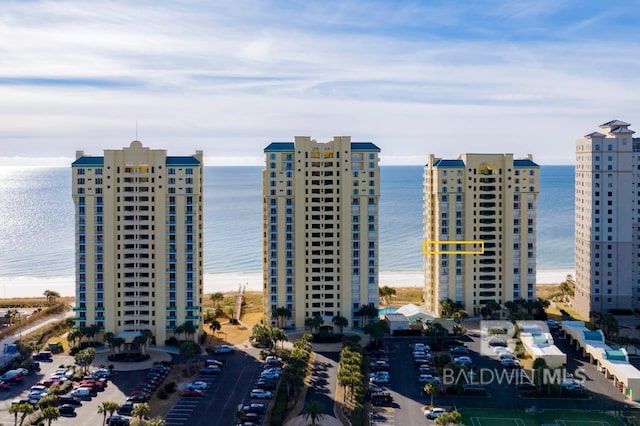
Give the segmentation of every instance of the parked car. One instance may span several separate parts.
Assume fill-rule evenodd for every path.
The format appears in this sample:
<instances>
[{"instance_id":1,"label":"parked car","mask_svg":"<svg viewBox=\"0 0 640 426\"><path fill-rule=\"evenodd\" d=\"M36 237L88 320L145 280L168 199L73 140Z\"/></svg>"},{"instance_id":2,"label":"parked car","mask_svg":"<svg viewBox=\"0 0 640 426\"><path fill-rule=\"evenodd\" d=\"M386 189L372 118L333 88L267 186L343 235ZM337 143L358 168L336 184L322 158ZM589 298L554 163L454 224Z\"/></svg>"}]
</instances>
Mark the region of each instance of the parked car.
<instances>
[{"instance_id":1,"label":"parked car","mask_svg":"<svg viewBox=\"0 0 640 426\"><path fill-rule=\"evenodd\" d=\"M473 362L471 358L467 356L462 356L454 358L454 363L460 365L466 366L468 367L472 366Z\"/></svg>"},{"instance_id":2,"label":"parked car","mask_svg":"<svg viewBox=\"0 0 640 426\"><path fill-rule=\"evenodd\" d=\"M502 359L501 362L502 366L506 368L519 368L521 367L519 361L518 361L515 359Z\"/></svg>"},{"instance_id":3,"label":"parked car","mask_svg":"<svg viewBox=\"0 0 640 426\"><path fill-rule=\"evenodd\" d=\"M506 347L507 346L507 342L503 339L499 338L493 338L489 340L489 345L493 347L500 346Z\"/></svg>"},{"instance_id":4,"label":"parked car","mask_svg":"<svg viewBox=\"0 0 640 426\"><path fill-rule=\"evenodd\" d=\"M463 346L456 346L451 348L450 349L449 351L452 356L457 356L468 355L469 351L467 347Z\"/></svg>"},{"instance_id":5,"label":"parked car","mask_svg":"<svg viewBox=\"0 0 640 426\"><path fill-rule=\"evenodd\" d=\"M187 386L192 389L202 390L207 388L207 383L203 381L194 381Z\"/></svg>"},{"instance_id":6,"label":"parked car","mask_svg":"<svg viewBox=\"0 0 640 426\"><path fill-rule=\"evenodd\" d=\"M223 367L225 364L226 363L222 361L217 359L207 359L205 362L206 365L216 365L220 367Z\"/></svg>"},{"instance_id":7,"label":"parked car","mask_svg":"<svg viewBox=\"0 0 640 426\"><path fill-rule=\"evenodd\" d=\"M200 370L200 374L207 375L212 375L220 373L221 371L220 367L219 367L215 365L211 365L205 367Z\"/></svg>"},{"instance_id":8,"label":"parked car","mask_svg":"<svg viewBox=\"0 0 640 426\"><path fill-rule=\"evenodd\" d=\"M264 414L266 411L266 407L264 404L258 403L254 403L242 406L240 410L244 412L245 413L254 412L260 414Z\"/></svg>"},{"instance_id":9,"label":"parked car","mask_svg":"<svg viewBox=\"0 0 640 426\"><path fill-rule=\"evenodd\" d=\"M376 372L378 373L373 373L370 377L370 383L375 384L385 384L389 383L390 379L390 375L386 372Z\"/></svg>"},{"instance_id":10,"label":"parked car","mask_svg":"<svg viewBox=\"0 0 640 426\"><path fill-rule=\"evenodd\" d=\"M425 417L432 420L447 412L445 408L433 407L435 408L427 409L424 413Z\"/></svg>"},{"instance_id":11,"label":"parked car","mask_svg":"<svg viewBox=\"0 0 640 426\"><path fill-rule=\"evenodd\" d=\"M392 403L393 399L392 395L388 392L378 392L371 394L371 399L372 403L374 406L378 406Z\"/></svg>"},{"instance_id":12,"label":"parked car","mask_svg":"<svg viewBox=\"0 0 640 426\"><path fill-rule=\"evenodd\" d=\"M250 391L250 396L251 398L264 399L268 399L272 398L272 392L261 389L254 389Z\"/></svg>"},{"instance_id":13,"label":"parked car","mask_svg":"<svg viewBox=\"0 0 640 426\"><path fill-rule=\"evenodd\" d=\"M181 392L181 396L186 397L201 397L203 394L201 390L195 389L187 388Z\"/></svg>"},{"instance_id":14,"label":"parked car","mask_svg":"<svg viewBox=\"0 0 640 426\"><path fill-rule=\"evenodd\" d=\"M267 390L275 390L277 383L278 382L273 381L260 379L254 383L255 387Z\"/></svg>"},{"instance_id":15,"label":"parked car","mask_svg":"<svg viewBox=\"0 0 640 426\"><path fill-rule=\"evenodd\" d=\"M82 400L90 400L92 396L92 390L86 387L79 387L71 392L70 394L72 397L76 397Z\"/></svg>"},{"instance_id":16,"label":"parked car","mask_svg":"<svg viewBox=\"0 0 640 426\"><path fill-rule=\"evenodd\" d=\"M234 352L235 348L233 346L229 345L221 345L213 348L212 352L215 353L229 353Z\"/></svg>"},{"instance_id":17,"label":"parked car","mask_svg":"<svg viewBox=\"0 0 640 426\"><path fill-rule=\"evenodd\" d=\"M110 377L111 373L112 372L108 369L101 369L91 372L91 376L95 378L106 378Z\"/></svg>"},{"instance_id":18,"label":"parked car","mask_svg":"<svg viewBox=\"0 0 640 426\"><path fill-rule=\"evenodd\" d=\"M0 382L0 390L6 391L10 390L10 384L6 382Z\"/></svg>"},{"instance_id":19,"label":"parked car","mask_svg":"<svg viewBox=\"0 0 640 426\"><path fill-rule=\"evenodd\" d=\"M118 408L117 412L119 415L130 416L131 416L133 409L135 405L132 401L126 401Z\"/></svg>"},{"instance_id":20,"label":"parked car","mask_svg":"<svg viewBox=\"0 0 640 426\"><path fill-rule=\"evenodd\" d=\"M138 403L148 402L149 397L150 396L144 393L140 392L138 393L134 393L130 395L127 399L127 401Z\"/></svg>"},{"instance_id":21,"label":"parked car","mask_svg":"<svg viewBox=\"0 0 640 426\"><path fill-rule=\"evenodd\" d=\"M281 373L273 371L264 371L266 372L262 372L260 375L261 378L272 379L277 379L280 377Z\"/></svg>"},{"instance_id":22,"label":"parked car","mask_svg":"<svg viewBox=\"0 0 640 426\"><path fill-rule=\"evenodd\" d=\"M117 415L118 416L113 416L107 417L106 422L107 425L112 426L129 426L130 422L128 418Z\"/></svg>"},{"instance_id":23,"label":"parked car","mask_svg":"<svg viewBox=\"0 0 640 426\"><path fill-rule=\"evenodd\" d=\"M16 369L17 370L10 370L1 376L0 377L0 381L2 381L10 383L18 383L22 382L24 374L20 370Z\"/></svg>"},{"instance_id":24,"label":"parked car","mask_svg":"<svg viewBox=\"0 0 640 426\"><path fill-rule=\"evenodd\" d=\"M79 398L69 395L60 395L62 396L58 396L58 402L61 406L66 404L76 406L81 406L82 404L81 400Z\"/></svg>"},{"instance_id":25,"label":"parked car","mask_svg":"<svg viewBox=\"0 0 640 426\"><path fill-rule=\"evenodd\" d=\"M418 378L418 382L421 383L440 383L440 379L439 377L427 374L420 374Z\"/></svg>"},{"instance_id":26,"label":"parked car","mask_svg":"<svg viewBox=\"0 0 640 426\"><path fill-rule=\"evenodd\" d=\"M62 415L75 415L75 406L70 404L64 404L59 406L58 407L59 413Z\"/></svg>"}]
</instances>

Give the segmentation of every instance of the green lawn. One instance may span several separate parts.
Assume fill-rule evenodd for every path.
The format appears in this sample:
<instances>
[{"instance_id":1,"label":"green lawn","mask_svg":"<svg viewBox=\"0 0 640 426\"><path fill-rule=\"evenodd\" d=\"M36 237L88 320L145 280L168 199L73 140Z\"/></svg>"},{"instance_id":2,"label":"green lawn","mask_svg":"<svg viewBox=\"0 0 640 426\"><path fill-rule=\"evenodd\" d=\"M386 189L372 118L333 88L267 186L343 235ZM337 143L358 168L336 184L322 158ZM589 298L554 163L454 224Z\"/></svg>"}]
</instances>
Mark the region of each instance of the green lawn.
<instances>
[{"instance_id":1,"label":"green lawn","mask_svg":"<svg viewBox=\"0 0 640 426\"><path fill-rule=\"evenodd\" d=\"M541 412L534 415L517 410L465 409L459 409L462 416L462 424L465 426L539 426L543 424L557 424L561 426L624 426L624 423L613 417L598 412L584 411L574 411L552 410Z\"/></svg>"}]
</instances>

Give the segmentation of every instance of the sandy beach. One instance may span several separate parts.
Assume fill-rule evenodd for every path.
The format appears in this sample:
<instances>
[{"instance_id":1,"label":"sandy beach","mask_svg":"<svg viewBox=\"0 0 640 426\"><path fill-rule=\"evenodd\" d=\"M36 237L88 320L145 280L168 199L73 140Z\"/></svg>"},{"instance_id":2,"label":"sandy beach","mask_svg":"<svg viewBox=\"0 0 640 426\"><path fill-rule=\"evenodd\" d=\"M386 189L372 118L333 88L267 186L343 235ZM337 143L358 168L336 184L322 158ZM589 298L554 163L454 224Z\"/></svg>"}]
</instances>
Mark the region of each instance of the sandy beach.
<instances>
[{"instance_id":1,"label":"sandy beach","mask_svg":"<svg viewBox=\"0 0 640 426\"><path fill-rule=\"evenodd\" d=\"M75 287L73 277L58 277L44 278L22 277L0 277L0 297L4 298L25 297L41 297L47 288L58 292L63 296L75 296ZM245 286L248 291L262 291L262 272L240 273L224 273L204 274L204 293L210 293L218 291L225 292L236 291L240 285ZM421 287L423 283L423 271L380 271L380 285L394 287ZM575 276L573 270L539 270L537 274L537 285L556 284L564 281L568 274Z\"/></svg>"}]
</instances>

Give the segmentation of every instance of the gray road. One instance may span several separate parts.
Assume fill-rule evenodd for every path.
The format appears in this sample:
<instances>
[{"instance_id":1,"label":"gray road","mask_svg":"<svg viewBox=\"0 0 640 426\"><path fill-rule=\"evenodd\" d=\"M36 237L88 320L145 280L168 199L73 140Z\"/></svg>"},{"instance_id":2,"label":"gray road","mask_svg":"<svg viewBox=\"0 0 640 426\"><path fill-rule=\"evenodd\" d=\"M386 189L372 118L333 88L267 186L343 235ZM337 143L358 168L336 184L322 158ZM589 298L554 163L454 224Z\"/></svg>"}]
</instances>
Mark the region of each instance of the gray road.
<instances>
[{"instance_id":1,"label":"gray road","mask_svg":"<svg viewBox=\"0 0 640 426\"><path fill-rule=\"evenodd\" d=\"M336 352L325 352L323 353L316 353L310 384L306 397L306 402L315 400L321 403L324 408L323 413L334 416L335 393L337 384L337 375L339 358L340 354Z\"/></svg>"}]
</instances>

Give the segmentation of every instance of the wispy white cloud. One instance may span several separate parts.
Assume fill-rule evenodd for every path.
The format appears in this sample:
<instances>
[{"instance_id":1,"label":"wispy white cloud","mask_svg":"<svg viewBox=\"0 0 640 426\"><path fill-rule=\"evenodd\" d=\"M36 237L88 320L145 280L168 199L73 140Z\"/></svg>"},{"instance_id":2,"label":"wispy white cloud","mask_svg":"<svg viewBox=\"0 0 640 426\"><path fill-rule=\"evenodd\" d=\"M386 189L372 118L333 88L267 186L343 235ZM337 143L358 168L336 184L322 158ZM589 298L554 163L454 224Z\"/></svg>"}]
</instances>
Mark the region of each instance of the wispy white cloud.
<instances>
[{"instance_id":1,"label":"wispy white cloud","mask_svg":"<svg viewBox=\"0 0 640 426\"><path fill-rule=\"evenodd\" d=\"M471 2L361 2L269 2L247 1L192 2L128 1L82 2L77 1L7 2L0 17L0 131L5 156L59 156L83 149L98 156L104 148L125 147L135 136L135 121L139 122L139 137L147 145L166 148L178 154L204 149L206 156L221 158L248 158L249 164L260 158L262 149L270 140L290 140L301 133L322 140L347 133L357 140L371 140L381 146L388 162L422 158L431 152L444 156L469 151L508 151L523 155L529 152L546 162L573 162L573 141L607 119L619 118L633 123L639 112L640 82L635 72L640 63L636 29L614 8L575 9L576 2L483 2L483 8ZM592 31L608 18L622 20L616 30L597 36ZM624 2L627 14L637 9L633 2Z\"/></svg>"}]
</instances>

